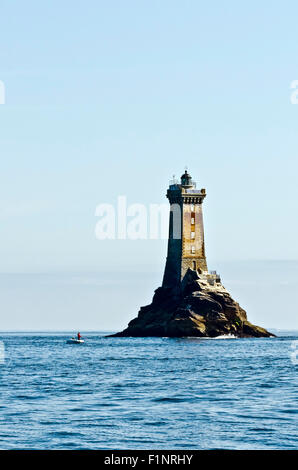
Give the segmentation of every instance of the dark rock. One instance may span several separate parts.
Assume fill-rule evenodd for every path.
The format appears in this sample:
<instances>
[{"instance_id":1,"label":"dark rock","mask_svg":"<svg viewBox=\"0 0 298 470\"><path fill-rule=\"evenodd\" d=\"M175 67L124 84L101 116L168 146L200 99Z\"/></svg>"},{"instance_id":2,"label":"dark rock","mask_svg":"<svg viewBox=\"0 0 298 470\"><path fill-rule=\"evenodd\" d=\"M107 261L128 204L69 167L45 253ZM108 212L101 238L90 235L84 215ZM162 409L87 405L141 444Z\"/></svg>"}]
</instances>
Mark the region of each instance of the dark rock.
<instances>
[{"instance_id":1,"label":"dark rock","mask_svg":"<svg viewBox=\"0 0 298 470\"><path fill-rule=\"evenodd\" d=\"M133 319L125 330L112 336L122 337L126 336L141 337L149 336L166 337L214 337L224 335L233 335L239 337L266 337L275 336L263 328L251 324L247 319L246 313L232 297L219 281L211 286L208 282L207 278L192 271L187 273L180 289L158 288L155 293L151 304L141 308L137 318Z\"/></svg>"}]
</instances>

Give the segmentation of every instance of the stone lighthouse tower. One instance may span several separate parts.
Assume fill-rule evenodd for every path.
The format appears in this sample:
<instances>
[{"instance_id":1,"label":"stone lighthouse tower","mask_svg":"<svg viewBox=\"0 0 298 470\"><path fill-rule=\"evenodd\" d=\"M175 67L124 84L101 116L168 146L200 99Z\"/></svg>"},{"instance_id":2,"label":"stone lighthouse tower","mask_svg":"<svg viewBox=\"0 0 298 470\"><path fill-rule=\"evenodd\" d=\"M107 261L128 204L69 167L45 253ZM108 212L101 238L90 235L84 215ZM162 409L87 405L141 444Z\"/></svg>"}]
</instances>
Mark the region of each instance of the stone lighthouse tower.
<instances>
[{"instance_id":1,"label":"stone lighthouse tower","mask_svg":"<svg viewBox=\"0 0 298 470\"><path fill-rule=\"evenodd\" d=\"M202 206L206 193L205 189L197 189L189 173L186 171L181 177L180 183L175 180L171 181L167 193L170 204L170 219L167 257L162 286L155 290L151 304L141 307L137 317L131 320L125 330L111 336L130 336L143 337L147 336L172 337L215 337L223 335L231 335L239 337L264 337L275 336L263 328L252 324L248 321L246 313L232 297L222 284L219 275L214 271L208 272L205 251Z\"/></svg>"},{"instance_id":2,"label":"stone lighthouse tower","mask_svg":"<svg viewBox=\"0 0 298 470\"><path fill-rule=\"evenodd\" d=\"M196 184L192 179L189 173L186 171L181 177L180 185L176 180L171 181L167 193L167 197L170 203L170 214L169 233L167 258L163 280L163 287L169 288L179 286L189 268L201 274L207 272L207 265L205 253L204 235L202 205L206 194L205 189L197 189Z\"/></svg>"}]
</instances>

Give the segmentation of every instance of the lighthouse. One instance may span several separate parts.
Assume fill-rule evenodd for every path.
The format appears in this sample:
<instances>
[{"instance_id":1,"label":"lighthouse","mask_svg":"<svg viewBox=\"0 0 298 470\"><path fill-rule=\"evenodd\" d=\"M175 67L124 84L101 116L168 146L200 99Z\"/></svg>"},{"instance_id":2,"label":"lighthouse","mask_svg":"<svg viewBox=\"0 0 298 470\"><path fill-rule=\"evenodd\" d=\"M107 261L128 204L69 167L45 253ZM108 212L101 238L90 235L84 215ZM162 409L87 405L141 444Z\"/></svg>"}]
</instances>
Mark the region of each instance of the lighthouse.
<instances>
[{"instance_id":1,"label":"lighthouse","mask_svg":"<svg viewBox=\"0 0 298 470\"><path fill-rule=\"evenodd\" d=\"M220 277L215 271L208 272L205 251L202 203L207 195L204 188L198 189L187 169L182 176L180 182L174 179L170 183L167 194L170 205L169 234L167 256L162 286L156 289L151 304L141 307L137 317L131 320L126 329L111 336L126 336L145 337L149 336L166 337L216 337L224 335L232 335L238 337L269 337L274 335L263 328L252 324L248 321L245 310L233 299L227 289L222 285Z\"/></svg>"},{"instance_id":2,"label":"lighthouse","mask_svg":"<svg viewBox=\"0 0 298 470\"><path fill-rule=\"evenodd\" d=\"M170 211L169 232L167 258L163 280L163 287L169 288L178 287L181 283L188 269L194 270L203 275L208 273L205 250L203 219L203 202L206 196L206 189L196 189L196 185L191 176L186 169L184 173L181 177L180 183L173 178L166 193L170 204Z\"/></svg>"}]
</instances>

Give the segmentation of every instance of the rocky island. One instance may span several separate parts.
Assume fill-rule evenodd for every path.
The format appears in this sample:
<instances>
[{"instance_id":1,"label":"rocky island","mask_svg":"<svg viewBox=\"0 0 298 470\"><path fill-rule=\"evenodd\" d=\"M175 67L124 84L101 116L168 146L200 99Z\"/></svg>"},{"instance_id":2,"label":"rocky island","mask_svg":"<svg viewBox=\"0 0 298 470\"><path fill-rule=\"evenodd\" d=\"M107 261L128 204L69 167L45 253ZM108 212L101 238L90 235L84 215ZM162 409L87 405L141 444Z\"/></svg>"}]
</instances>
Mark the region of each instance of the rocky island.
<instances>
[{"instance_id":1,"label":"rocky island","mask_svg":"<svg viewBox=\"0 0 298 470\"><path fill-rule=\"evenodd\" d=\"M153 336L158 337L215 337L225 335L232 335L238 337L266 337L275 336L263 328L253 325L247 319L246 313L232 297L222 284L220 277L215 271L208 272L205 251L202 211L202 203L206 195L205 189L198 190L190 175L185 171L181 178L181 185L175 179L170 184L167 195L171 204L168 249L168 253L162 287L156 289L151 305L141 307L137 318L133 319L125 330L111 336L126 337L124 336L143 337Z\"/></svg>"},{"instance_id":2,"label":"rocky island","mask_svg":"<svg viewBox=\"0 0 298 470\"><path fill-rule=\"evenodd\" d=\"M125 330L113 336L134 336L141 337L150 336L173 337L214 337L224 335L233 335L239 337L266 337L275 336L263 328L251 324L247 319L246 313L231 296L221 283L210 285L206 279L191 270L186 277L183 290L179 293L168 288L161 287L156 290L151 304L141 308L137 318L133 319Z\"/></svg>"}]
</instances>

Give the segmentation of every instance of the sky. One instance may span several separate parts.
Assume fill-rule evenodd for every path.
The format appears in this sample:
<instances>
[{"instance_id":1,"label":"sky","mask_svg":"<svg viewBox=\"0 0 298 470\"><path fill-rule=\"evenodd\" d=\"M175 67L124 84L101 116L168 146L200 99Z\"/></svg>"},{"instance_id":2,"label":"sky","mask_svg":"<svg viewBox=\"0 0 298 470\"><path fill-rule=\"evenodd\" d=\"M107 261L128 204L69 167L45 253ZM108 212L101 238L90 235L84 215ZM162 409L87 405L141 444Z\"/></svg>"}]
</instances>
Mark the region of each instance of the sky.
<instances>
[{"instance_id":1,"label":"sky","mask_svg":"<svg viewBox=\"0 0 298 470\"><path fill-rule=\"evenodd\" d=\"M240 2L236 1L94 1L38 1L2 0L0 6L0 80L5 84L5 104L0 104L0 272L3 276L0 305L2 329L59 329L76 327L92 329L117 329L134 316L139 306L149 302L154 290L161 282L166 254L166 240L97 240L95 236L95 208L102 203L115 204L119 195L126 195L128 203L163 204L168 183L173 174L180 176L186 165L199 186L207 189L204 214L207 259L210 269L220 269L223 281L249 310L249 318L266 327L298 328L294 294L298 287L297 200L297 171L298 106L291 104L291 83L298 78L297 1ZM92 286L92 293L86 294L86 283ZM281 295L276 299L277 285Z\"/></svg>"}]
</instances>

